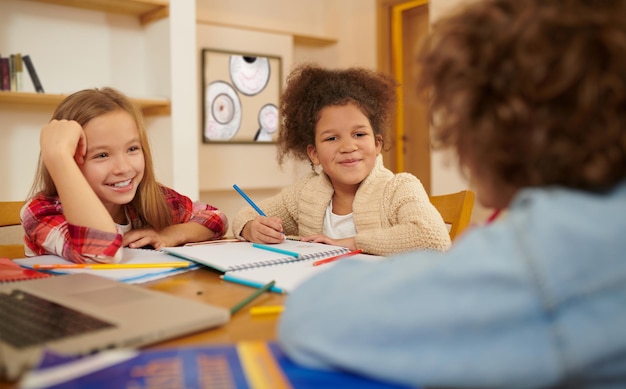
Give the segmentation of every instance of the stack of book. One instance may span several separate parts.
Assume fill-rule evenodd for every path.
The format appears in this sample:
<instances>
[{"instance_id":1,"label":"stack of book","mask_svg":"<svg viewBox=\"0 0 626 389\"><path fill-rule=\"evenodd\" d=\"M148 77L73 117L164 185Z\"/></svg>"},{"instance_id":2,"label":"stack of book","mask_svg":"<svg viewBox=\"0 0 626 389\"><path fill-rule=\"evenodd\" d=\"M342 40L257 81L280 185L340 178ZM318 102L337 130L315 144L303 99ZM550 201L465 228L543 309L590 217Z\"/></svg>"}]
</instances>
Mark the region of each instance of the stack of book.
<instances>
[{"instance_id":1,"label":"stack of book","mask_svg":"<svg viewBox=\"0 0 626 389\"><path fill-rule=\"evenodd\" d=\"M24 76L24 67L26 68L33 84L34 88L37 93L44 93L42 85L29 55L22 55L20 52L15 54L11 54L7 57L0 56L0 90L5 91L21 92L24 91L24 86L23 82Z\"/></svg>"}]
</instances>

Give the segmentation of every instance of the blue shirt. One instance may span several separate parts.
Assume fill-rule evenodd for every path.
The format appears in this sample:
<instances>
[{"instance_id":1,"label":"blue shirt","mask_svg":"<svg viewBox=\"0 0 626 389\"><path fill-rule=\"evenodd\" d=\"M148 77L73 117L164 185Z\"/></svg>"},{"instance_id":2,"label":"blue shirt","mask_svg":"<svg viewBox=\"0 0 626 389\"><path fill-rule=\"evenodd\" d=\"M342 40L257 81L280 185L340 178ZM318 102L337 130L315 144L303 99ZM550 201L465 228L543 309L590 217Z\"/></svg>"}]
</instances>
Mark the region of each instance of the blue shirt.
<instances>
[{"instance_id":1,"label":"blue shirt","mask_svg":"<svg viewBox=\"0 0 626 389\"><path fill-rule=\"evenodd\" d=\"M416 251L392 257L385 261L372 263L344 260L329 270L305 282L289 296L279 327L279 342L287 354L301 364L323 369L343 369L397 383L423 386L528 388L575 382L587 388L626 388L626 182L605 195L559 188L525 189L518 194L504 220L485 227L476 227L466 232L447 253Z\"/></svg>"}]
</instances>

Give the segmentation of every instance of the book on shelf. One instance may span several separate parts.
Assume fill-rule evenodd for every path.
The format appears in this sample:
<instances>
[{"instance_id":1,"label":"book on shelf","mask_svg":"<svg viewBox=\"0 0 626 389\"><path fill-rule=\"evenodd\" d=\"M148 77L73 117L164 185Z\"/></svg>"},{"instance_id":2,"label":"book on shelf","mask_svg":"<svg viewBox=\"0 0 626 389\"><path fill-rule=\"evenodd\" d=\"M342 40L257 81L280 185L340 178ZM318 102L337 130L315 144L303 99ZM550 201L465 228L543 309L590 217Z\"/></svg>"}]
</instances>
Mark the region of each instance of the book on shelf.
<instances>
[{"instance_id":1,"label":"book on shelf","mask_svg":"<svg viewBox=\"0 0 626 389\"><path fill-rule=\"evenodd\" d=\"M9 57L9 72L10 86L9 90L13 92L17 91L16 86L15 65L15 54L10 54Z\"/></svg>"},{"instance_id":2,"label":"book on shelf","mask_svg":"<svg viewBox=\"0 0 626 389\"><path fill-rule=\"evenodd\" d=\"M26 67L36 92L39 93L44 93L40 80L29 55L23 55L20 53L14 53L16 54L11 54L7 57L0 57L0 90L7 91L20 92L24 91L24 67Z\"/></svg>"},{"instance_id":3,"label":"book on shelf","mask_svg":"<svg viewBox=\"0 0 626 389\"><path fill-rule=\"evenodd\" d=\"M10 91L10 75L9 58L7 57L0 57L0 72L1 78L0 83L1 81L0 89L4 91Z\"/></svg>"},{"instance_id":4,"label":"book on shelf","mask_svg":"<svg viewBox=\"0 0 626 389\"><path fill-rule=\"evenodd\" d=\"M21 53L16 53L14 58L15 64L14 63L15 79L15 85L16 83L15 91L20 92L24 91L23 86L23 59Z\"/></svg>"},{"instance_id":5,"label":"book on shelf","mask_svg":"<svg viewBox=\"0 0 626 389\"><path fill-rule=\"evenodd\" d=\"M52 277L52 275L27 268L23 267L16 263L12 260L7 258L0 258L0 283L16 282L20 281L24 281L33 279L44 278Z\"/></svg>"},{"instance_id":6,"label":"book on shelf","mask_svg":"<svg viewBox=\"0 0 626 389\"><path fill-rule=\"evenodd\" d=\"M198 268L199 266L194 263L187 267L149 267L110 269L97 269L81 268L77 269L65 268L61 267L45 271L53 274L89 273L127 283L142 283L170 276ZM160 251L141 249L123 248L124 254L120 264L150 264L167 263L172 262L172 257ZM70 265L74 263L55 255L43 255L13 260L18 264L27 268L34 269L36 264L47 265Z\"/></svg>"},{"instance_id":7,"label":"book on shelf","mask_svg":"<svg viewBox=\"0 0 626 389\"><path fill-rule=\"evenodd\" d=\"M154 388L159 387L195 389L200 388L274 389L293 388L301 389L316 388L347 388L376 389L407 388L342 371L330 371L305 368L289 360L276 343L267 341L243 341L231 344L207 345L147 350L112 350L81 358L70 358L50 353L45 354L39 366L24 377L20 383L21 389L47 388L51 389L76 388L104 389L109 388Z\"/></svg>"},{"instance_id":8,"label":"book on shelf","mask_svg":"<svg viewBox=\"0 0 626 389\"><path fill-rule=\"evenodd\" d=\"M313 263L319 260L345 254L350 252L349 248L319 243L287 240L281 243L269 245L258 245L253 243L240 241L236 242L213 243L164 248L162 250L172 255L199 263L224 273L222 277L225 281L234 282L259 288L273 280L275 284L271 290L280 293L289 293L302 282L312 276L333 266L335 261L321 266L314 266ZM360 259L381 259L379 257L360 254L352 257Z\"/></svg>"},{"instance_id":9,"label":"book on shelf","mask_svg":"<svg viewBox=\"0 0 626 389\"><path fill-rule=\"evenodd\" d=\"M38 75L36 71L31 58L30 55L22 55L22 61L28 72L36 92L39 93L45 93Z\"/></svg>"}]
</instances>

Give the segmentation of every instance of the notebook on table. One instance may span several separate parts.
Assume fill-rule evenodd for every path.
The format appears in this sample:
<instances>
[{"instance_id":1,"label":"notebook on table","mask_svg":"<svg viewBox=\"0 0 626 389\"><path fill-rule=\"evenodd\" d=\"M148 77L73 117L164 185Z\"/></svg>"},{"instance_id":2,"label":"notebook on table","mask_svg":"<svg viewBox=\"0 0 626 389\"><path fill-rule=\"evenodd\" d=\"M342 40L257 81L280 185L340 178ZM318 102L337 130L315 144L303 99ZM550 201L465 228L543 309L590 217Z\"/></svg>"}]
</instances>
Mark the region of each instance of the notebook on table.
<instances>
[{"instance_id":1,"label":"notebook on table","mask_svg":"<svg viewBox=\"0 0 626 389\"><path fill-rule=\"evenodd\" d=\"M27 370L37 364L45 349L67 355L86 355L102 350L120 347L137 347L226 324L231 316L227 309L182 298L90 274L72 274L12 283L0 284L0 376L9 380L14 380Z\"/></svg>"},{"instance_id":2,"label":"notebook on table","mask_svg":"<svg viewBox=\"0 0 626 389\"><path fill-rule=\"evenodd\" d=\"M88 273L93 274L123 282L130 283L142 283L170 276L195 269L200 265L192 264L191 266L183 268L150 268L122 269L106 270L76 269L58 268L60 269L47 270L47 272L57 274L65 274ZM125 247L123 257L119 264L136 264L172 262L172 257L160 251L145 249L133 249ZM12 260L16 263L24 267L33 269L36 264L49 265L63 265L72 264L74 263L56 255L42 255L38 256Z\"/></svg>"},{"instance_id":3,"label":"notebook on table","mask_svg":"<svg viewBox=\"0 0 626 389\"><path fill-rule=\"evenodd\" d=\"M172 255L206 265L224 273L222 277L227 281L234 282L258 288L272 280L276 282L271 290L280 293L287 293L291 291L302 282L312 276L333 266L335 262L319 266L312 266L315 261L348 253L349 249L344 247L319 243L286 240L285 242L273 245L265 245L280 251L287 251L300 254L296 257L277 252L258 248L253 243L240 241L241 242L212 243L204 245L196 245L166 248L161 249ZM370 260L383 259L379 257L360 254L349 258L356 258Z\"/></svg>"},{"instance_id":4,"label":"notebook on table","mask_svg":"<svg viewBox=\"0 0 626 389\"><path fill-rule=\"evenodd\" d=\"M233 282L246 285L257 288L272 281L275 281L275 286L272 290L276 292L288 294L305 281L310 278L336 265L339 261L333 262L319 266L312 266L313 259L304 261L292 262L284 265L267 266L243 269L238 271L233 271L225 273L222 277L225 281ZM345 260L353 260L376 261L384 259L384 257L362 254L358 254L353 256L345 258Z\"/></svg>"}]
</instances>

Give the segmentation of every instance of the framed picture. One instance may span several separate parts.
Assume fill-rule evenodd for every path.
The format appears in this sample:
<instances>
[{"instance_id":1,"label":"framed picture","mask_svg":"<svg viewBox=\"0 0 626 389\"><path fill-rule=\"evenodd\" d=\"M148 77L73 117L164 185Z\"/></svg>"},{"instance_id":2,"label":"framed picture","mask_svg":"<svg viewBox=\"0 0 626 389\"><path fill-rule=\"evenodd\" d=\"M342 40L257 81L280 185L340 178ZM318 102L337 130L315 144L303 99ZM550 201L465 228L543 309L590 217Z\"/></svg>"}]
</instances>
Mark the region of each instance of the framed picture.
<instances>
[{"instance_id":1,"label":"framed picture","mask_svg":"<svg viewBox=\"0 0 626 389\"><path fill-rule=\"evenodd\" d=\"M278 102L281 90L282 70L280 57L252 53L232 52L204 48L202 52L202 135L204 143L275 143L279 124Z\"/></svg>"}]
</instances>

